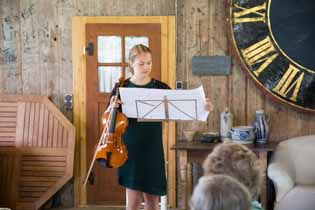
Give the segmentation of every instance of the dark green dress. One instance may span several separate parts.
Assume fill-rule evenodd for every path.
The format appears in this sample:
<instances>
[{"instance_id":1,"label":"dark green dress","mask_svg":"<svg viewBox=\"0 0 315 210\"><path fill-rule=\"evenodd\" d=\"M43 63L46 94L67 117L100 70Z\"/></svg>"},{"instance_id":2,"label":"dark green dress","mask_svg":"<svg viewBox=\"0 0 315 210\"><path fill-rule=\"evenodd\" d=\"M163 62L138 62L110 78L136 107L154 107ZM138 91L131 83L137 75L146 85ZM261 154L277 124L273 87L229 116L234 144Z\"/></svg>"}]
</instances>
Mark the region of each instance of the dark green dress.
<instances>
[{"instance_id":1,"label":"dark green dress","mask_svg":"<svg viewBox=\"0 0 315 210\"><path fill-rule=\"evenodd\" d=\"M162 122L137 122L137 119L129 118L129 125L123 137L124 143L126 144L128 152L128 161L118 170L119 184L127 188L144 192L150 194L161 196L167 194L166 186L165 165L162 141ZM169 89L169 86L153 78L148 84L140 86L133 83L127 78L123 86L133 88L137 87L140 88L146 88Z\"/></svg>"}]
</instances>

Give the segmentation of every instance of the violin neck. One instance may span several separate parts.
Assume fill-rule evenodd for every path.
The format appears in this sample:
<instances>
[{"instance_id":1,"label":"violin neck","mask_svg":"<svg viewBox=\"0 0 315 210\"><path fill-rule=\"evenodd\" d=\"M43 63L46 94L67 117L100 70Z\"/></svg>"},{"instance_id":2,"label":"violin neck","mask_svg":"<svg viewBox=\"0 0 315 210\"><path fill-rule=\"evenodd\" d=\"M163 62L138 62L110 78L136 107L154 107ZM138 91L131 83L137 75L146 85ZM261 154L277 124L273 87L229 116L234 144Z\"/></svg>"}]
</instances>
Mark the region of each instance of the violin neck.
<instances>
[{"instance_id":1,"label":"violin neck","mask_svg":"<svg viewBox=\"0 0 315 210\"><path fill-rule=\"evenodd\" d=\"M114 107L111 112L110 122L109 127L109 133L113 133L115 132L116 118L117 108Z\"/></svg>"},{"instance_id":2,"label":"violin neck","mask_svg":"<svg viewBox=\"0 0 315 210\"><path fill-rule=\"evenodd\" d=\"M110 121L109 128L109 133L114 133L115 131L116 122L116 118L117 108L113 107L111 111ZM120 78L118 82L117 84L116 82L116 91L115 96L118 97L119 95L119 88L121 85L123 80L120 80L123 78Z\"/></svg>"}]
</instances>

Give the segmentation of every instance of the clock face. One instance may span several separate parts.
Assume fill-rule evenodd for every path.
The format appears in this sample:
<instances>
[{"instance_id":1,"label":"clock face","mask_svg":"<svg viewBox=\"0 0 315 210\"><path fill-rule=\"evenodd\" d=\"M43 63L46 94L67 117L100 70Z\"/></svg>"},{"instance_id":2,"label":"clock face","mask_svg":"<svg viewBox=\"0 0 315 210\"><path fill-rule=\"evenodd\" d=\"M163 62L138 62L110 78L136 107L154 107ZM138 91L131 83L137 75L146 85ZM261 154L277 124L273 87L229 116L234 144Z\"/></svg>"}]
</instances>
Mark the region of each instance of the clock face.
<instances>
[{"instance_id":1,"label":"clock face","mask_svg":"<svg viewBox=\"0 0 315 210\"><path fill-rule=\"evenodd\" d=\"M315 4L314 0L228 0L229 4L229 32L235 51L235 55L240 62L242 67L261 88L270 95L282 102L290 105L301 110L315 112L315 11Z\"/></svg>"}]
</instances>

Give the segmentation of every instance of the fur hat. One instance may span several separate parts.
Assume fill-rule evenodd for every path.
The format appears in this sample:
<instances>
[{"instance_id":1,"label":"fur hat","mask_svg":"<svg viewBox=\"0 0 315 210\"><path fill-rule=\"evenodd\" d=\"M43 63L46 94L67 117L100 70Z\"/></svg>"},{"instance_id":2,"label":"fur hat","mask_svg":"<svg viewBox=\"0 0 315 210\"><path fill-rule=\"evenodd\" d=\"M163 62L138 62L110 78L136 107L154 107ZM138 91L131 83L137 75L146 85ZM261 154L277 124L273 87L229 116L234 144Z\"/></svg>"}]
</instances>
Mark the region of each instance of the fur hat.
<instances>
[{"instance_id":1,"label":"fur hat","mask_svg":"<svg viewBox=\"0 0 315 210\"><path fill-rule=\"evenodd\" d=\"M233 177L243 184L248 188L251 193L253 201L259 197L262 181L262 172L260 163L257 158L255 154L249 149L247 147L240 144L232 143L222 143L214 148L214 149L208 156L203 163L203 167L205 175L214 174L223 174L228 175Z\"/></svg>"}]
</instances>

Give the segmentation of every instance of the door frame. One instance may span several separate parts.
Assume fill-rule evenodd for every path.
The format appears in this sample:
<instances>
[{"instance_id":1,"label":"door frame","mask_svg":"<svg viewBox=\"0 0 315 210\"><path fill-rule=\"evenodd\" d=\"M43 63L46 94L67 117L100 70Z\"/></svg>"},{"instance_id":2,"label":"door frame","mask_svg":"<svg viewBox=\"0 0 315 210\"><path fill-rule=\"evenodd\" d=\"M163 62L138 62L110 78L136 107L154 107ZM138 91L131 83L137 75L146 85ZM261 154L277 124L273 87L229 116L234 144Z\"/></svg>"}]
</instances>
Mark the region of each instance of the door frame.
<instances>
[{"instance_id":1,"label":"door frame","mask_svg":"<svg viewBox=\"0 0 315 210\"><path fill-rule=\"evenodd\" d=\"M87 189L82 185L85 178L87 169L89 167L86 162L87 158L86 150L87 142L87 137L86 124L87 120L86 105L86 66L85 45L86 39L85 26L89 23L110 23L117 24L124 23L128 24L137 23L157 23L161 24L161 80L167 83L171 88L175 88L176 72L176 44L175 46L176 33L175 16L99 16L95 17L79 16L72 17L72 51L73 85L73 122L76 129L75 161L74 168L74 206L83 206L87 205ZM163 123L163 139L165 158L167 164L168 196L168 205L173 208L176 207L176 156L175 151L169 148L176 143L176 133L175 122Z\"/></svg>"}]
</instances>

